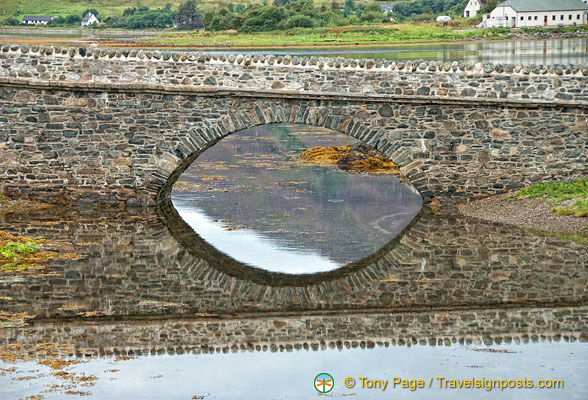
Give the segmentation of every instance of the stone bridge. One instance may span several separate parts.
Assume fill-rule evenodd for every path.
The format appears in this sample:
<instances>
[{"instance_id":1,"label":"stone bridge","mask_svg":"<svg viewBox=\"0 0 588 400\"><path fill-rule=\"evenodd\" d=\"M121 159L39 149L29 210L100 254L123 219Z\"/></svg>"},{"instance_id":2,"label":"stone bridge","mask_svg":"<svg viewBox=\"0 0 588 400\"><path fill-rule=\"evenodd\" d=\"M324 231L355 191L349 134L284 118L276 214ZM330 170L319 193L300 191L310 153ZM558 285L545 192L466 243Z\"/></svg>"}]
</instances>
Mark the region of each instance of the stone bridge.
<instances>
[{"instance_id":1,"label":"stone bridge","mask_svg":"<svg viewBox=\"0 0 588 400\"><path fill-rule=\"evenodd\" d=\"M329 128L349 135L376 147L398 164L405 176L428 202L434 197L449 201L460 196L474 197L500 192L539 180L567 177L588 173L588 66L545 66L407 62L263 56L223 56L173 52L6 45L0 49L0 191L6 194L48 200L115 205L153 205L166 199L176 179L200 153L231 133L258 125L289 122Z\"/></svg>"}]
</instances>

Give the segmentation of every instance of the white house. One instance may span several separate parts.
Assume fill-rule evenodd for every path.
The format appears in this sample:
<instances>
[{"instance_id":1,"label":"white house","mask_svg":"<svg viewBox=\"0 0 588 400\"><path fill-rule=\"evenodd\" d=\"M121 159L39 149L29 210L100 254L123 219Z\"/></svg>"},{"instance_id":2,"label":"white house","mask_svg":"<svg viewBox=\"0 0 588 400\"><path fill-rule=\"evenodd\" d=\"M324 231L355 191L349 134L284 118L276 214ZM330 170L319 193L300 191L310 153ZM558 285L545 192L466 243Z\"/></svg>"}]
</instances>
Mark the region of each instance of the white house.
<instances>
[{"instance_id":1,"label":"white house","mask_svg":"<svg viewBox=\"0 0 588 400\"><path fill-rule=\"evenodd\" d=\"M469 0L464 10L464 18L472 18L476 16L481 9L484 3L485 5L486 1L487 0Z\"/></svg>"},{"instance_id":2,"label":"white house","mask_svg":"<svg viewBox=\"0 0 588 400\"><path fill-rule=\"evenodd\" d=\"M92 24L99 23L99 21L95 15L91 12L88 12L83 18L81 24L82 27L84 27L88 26Z\"/></svg>"},{"instance_id":3,"label":"white house","mask_svg":"<svg viewBox=\"0 0 588 400\"><path fill-rule=\"evenodd\" d=\"M498 5L490 14L484 14L481 27L487 28L496 27L518 28L533 27L551 27L577 25L584 25L588 23L588 0L559 0L555 1L549 0L508 0Z\"/></svg>"},{"instance_id":4,"label":"white house","mask_svg":"<svg viewBox=\"0 0 588 400\"><path fill-rule=\"evenodd\" d=\"M26 15L23 17L22 24L25 25L33 25L42 24L46 25L47 23L55 18L54 16L34 15Z\"/></svg>"}]
</instances>

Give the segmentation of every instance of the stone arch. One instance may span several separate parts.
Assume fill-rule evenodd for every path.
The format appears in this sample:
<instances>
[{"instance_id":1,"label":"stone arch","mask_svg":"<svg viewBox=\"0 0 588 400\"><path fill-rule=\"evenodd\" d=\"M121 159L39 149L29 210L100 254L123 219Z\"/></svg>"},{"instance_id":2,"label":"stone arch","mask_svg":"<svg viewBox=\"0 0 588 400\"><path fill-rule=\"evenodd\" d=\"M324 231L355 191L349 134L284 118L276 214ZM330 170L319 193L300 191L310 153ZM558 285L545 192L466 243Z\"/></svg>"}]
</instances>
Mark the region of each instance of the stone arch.
<instances>
[{"instance_id":1,"label":"stone arch","mask_svg":"<svg viewBox=\"0 0 588 400\"><path fill-rule=\"evenodd\" d=\"M336 132L348 135L377 149L398 165L408 183L413 185L421 195L426 189L419 179L423 177L421 169L422 161L415 158L412 148L403 144L400 140L389 140L384 129L373 128L369 124L370 118L360 119L353 115L362 112L362 103L355 104L340 102L314 101L297 102L278 100L249 100L238 104L247 106L236 111L230 109L216 119L209 119L189 129L177 145L169 149L155 161L158 167L155 172L156 178L147 184L156 190L156 203L163 203L169 198L173 185L179 177L200 154L230 134L257 126L284 123L292 123L330 129Z\"/></svg>"}]
</instances>

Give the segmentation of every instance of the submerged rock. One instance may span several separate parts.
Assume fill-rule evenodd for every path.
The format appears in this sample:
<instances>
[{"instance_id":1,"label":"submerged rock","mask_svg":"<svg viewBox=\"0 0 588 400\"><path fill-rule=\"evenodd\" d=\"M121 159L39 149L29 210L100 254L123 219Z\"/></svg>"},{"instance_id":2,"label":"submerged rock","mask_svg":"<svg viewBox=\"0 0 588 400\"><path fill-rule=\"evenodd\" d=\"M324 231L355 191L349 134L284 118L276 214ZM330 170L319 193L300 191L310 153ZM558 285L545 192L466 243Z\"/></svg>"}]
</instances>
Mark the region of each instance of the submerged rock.
<instances>
[{"instance_id":1,"label":"submerged rock","mask_svg":"<svg viewBox=\"0 0 588 400\"><path fill-rule=\"evenodd\" d=\"M360 142L352 146L333 146L325 147L319 146L313 147L300 154L299 157L308 162L319 165L336 165L342 170L352 173L385 174L399 174L400 170L391 160L365 144Z\"/></svg>"}]
</instances>

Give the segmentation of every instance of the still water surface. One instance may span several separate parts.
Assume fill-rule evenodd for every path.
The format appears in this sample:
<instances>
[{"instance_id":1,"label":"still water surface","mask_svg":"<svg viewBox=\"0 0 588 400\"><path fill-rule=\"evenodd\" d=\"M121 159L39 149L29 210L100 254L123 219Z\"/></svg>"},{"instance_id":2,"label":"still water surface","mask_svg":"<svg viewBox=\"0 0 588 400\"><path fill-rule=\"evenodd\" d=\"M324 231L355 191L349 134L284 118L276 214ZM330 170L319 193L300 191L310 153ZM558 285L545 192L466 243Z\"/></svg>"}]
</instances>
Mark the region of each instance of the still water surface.
<instances>
[{"instance_id":1,"label":"still water surface","mask_svg":"<svg viewBox=\"0 0 588 400\"><path fill-rule=\"evenodd\" d=\"M322 166L309 164L299 158L299 154L315 146L341 146L354 144L356 140L328 130L304 126L279 124L262 126L231 135L203 153L183 174L172 195L172 202L182 218L206 241L214 247L241 262L271 271L296 274L329 271L368 256L381 248L401 232L421 209L422 200L417 191L404 184L395 176L383 175L351 174L340 169L335 165Z\"/></svg>"},{"instance_id":2,"label":"still water surface","mask_svg":"<svg viewBox=\"0 0 588 400\"><path fill-rule=\"evenodd\" d=\"M475 345L446 347L378 347L368 350L356 349L312 351L297 350L288 352L243 352L220 354L141 356L132 360L116 361L112 358L87 360L84 364L76 364L68 370L72 372L82 372L99 378L92 389L93 396L106 399L127 399L131 398L150 399L223 399L230 400L253 399L306 399L323 398L313 389L313 379L318 373L327 372L334 378L334 387L329 397L348 397L366 399L454 399L458 396L487 399L584 399L588 391L588 383L585 365L588 354L588 343L565 343L534 343L511 346L497 345L489 353L487 347ZM483 389L459 391L440 387L437 377L452 379L529 379L537 383L539 379L564 379L564 389ZM25 389L15 381L3 382L4 393L12 398L41 392L50 384L61 384L60 380L50 376L50 369L32 362L19 365L22 377L31 376L26 370L43 370L47 376L29 381L31 386ZM428 384L433 377L432 386L414 390L398 387L392 388L392 380L395 376L404 379L422 379ZM373 379L389 380L386 390L361 388L361 376ZM346 388L343 383L345 377L354 377L356 384L353 388Z\"/></svg>"},{"instance_id":3,"label":"still water surface","mask_svg":"<svg viewBox=\"0 0 588 400\"><path fill-rule=\"evenodd\" d=\"M178 398L230 399L245 398L276 399L314 398L312 381L318 372L330 372L337 381L333 397L355 395L363 399L403 396L407 398L505 398L504 391L365 392L340 386L345 376L428 378L432 376L548 379L564 379L566 388L561 391L511 391L508 398L586 398L588 377L586 368L588 253L586 246L562 238L460 216L422 213L389 244L362 262L319 274L293 275L252 268L220 253L196 234L170 207L131 214L121 211L53 209L31 210L23 214L8 212L0 217L0 230L17 235L51 238L45 247L58 253L40 269L0 272L0 303L3 319L0 336L0 398L17 399L38 393L48 398L67 398L67 390L86 393L92 398ZM87 361L69 365L40 363L46 360L72 360ZM115 355L130 355L132 359L116 359Z\"/></svg>"},{"instance_id":4,"label":"still water surface","mask_svg":"<svg viewBox=\"0 0 588 400\"><path fill-rule=\"evenodd\" d=\"M260 50L250 49L239 49L205 50L204 52L215 54L264 54L355 58L401 60L461 61L472 63L480 62L549 65L556 64L588 64L588 38L571 38L573 39L520 40L493 42L458 42L447 44L414 44L387 46L314 47L309 49L301 49L277 47ZM42 38L47 45L53 44L61 46L90 46L97 39L108 39L119 40L123 45L126 40L136 40L137 32L118 32L114 35L98 31L86 32L75 34L58 34L47 31L36 31L33 36ZM15 38L19 44L23 36L29 37L31 33L1 33L4 42L10 42L10 38ZM203 50L189 46L175 49L190 51L203 52Z\"/></svg>"},{"instance_id":5,"label":"still water surface","mask_svg":"<svg viewBox=\"0 0 588 400\"><path fill-rule=\"evenodd\" d=\"M334 57L398 60L416 60L420 59L435 61L462 61L471 63L482 62L499 63L548 65L557 64L588 64L588 38L577 38L573 39L529 40L498 42L481 42L467 43L459 42L448 44L425 44L386 46L371 46L301 49L277 49L257 50L213 51L212 53L296 55L301 56Z\"/></svg>"}]
</instances>

